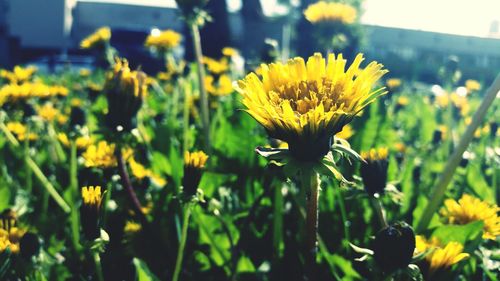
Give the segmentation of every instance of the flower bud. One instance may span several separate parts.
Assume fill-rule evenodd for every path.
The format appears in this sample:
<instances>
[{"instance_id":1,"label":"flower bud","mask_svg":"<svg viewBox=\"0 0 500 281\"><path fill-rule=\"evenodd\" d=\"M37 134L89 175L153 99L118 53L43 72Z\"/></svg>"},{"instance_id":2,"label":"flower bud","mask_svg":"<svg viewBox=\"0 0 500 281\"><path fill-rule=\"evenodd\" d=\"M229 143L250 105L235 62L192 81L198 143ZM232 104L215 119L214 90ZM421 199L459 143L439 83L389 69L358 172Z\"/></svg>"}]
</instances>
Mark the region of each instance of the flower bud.
<instances>
[{"instance_id":1,"label":"flower bud","mask_svg":"<svg viewBox=\"0 0 500 281\"><path fill-rule=\"evenodd\" d=\"M106 117L106 124L112 131L121 130L120 128L126 131L129 131L135 128L136 118L137 113L142 105L143 100L147 93L146 74L140 71L131 71L127 61L123 59L121 60L117 60L112 72L108 73L107 79L104 89L106 93L108 102L108 113Z\"/></svg>"},{"instance_id":2,"label":"flower bud","mask_svg":"<svg viewBox=\"0 0 500 281\"><path fill-rule=\"evenodd\" d=\"M75 106L73 106L72 108L71 106L70 121L70 126L73 128L79 127L83 127L85 125L86 121L86 114L84 110L79 107Z\"/></svg>"},{"instance_id":3,"label":"flower bud","mask_svg":"<svg viewBox=\"0 0 500 281\"><path fill-rule=\"evenodd\" d=\"M35 256L39 253L41 245L40 241L37 235L33 233L27 232L29 233L24 234L20 241L20 250L21 256L27 259L32 258L30 257Z\"/></svg>"},{"instance_id":4,"label":"flower bud","mask_svg":"<svg viewBox=\"0 0 500 281\"><path fill-rule=\"evenodd\" d=\"M184 193L188 196L193 196L195 195L199 185L204 167L209 156L202 151L198 151L196 152L185 152L184 159L184 175L182 181L183 189Z\"/></svg>"},{"instance_id":5,"label":"flower bud","mask_svg":"<svg viewBox=\"0 0 500 281\"><path fill-rule=\"evenodd\" d=\"M382 194L383 193L387 183L388 159L388 148L380 148L378 149L371 149L370 151L361 153L362 158L366 161L361 163L360 171L363 181L366 192L371 196L377 193Z\"/></svg>"},{"instance_id":6,"label":"flower bud","mask_svg":"<svg viewBox=\"0 0 500 281\"><path fill-rule=\"evenodd\" d=\"M383 229L376 234L375 240L373 246L375 263L385 272L389 273L399 269L405 269L411 261L415 248L416 243L415 240L415 236L412 228L404 222L398 222Z\"/></svg>"},{"instance_id":7,"label":"flower bud","mask_svg":"<svg viewBox=\"0 0 500 281\"><path fill-rule=\"evenodd\" d=\"M80 210L82 231L86 239L90 240L94 240L100 236L99 222L100 220L100 211L102 200L101 186L84 186L81 191L83 201Z\"/></svg>"}]
</instances>

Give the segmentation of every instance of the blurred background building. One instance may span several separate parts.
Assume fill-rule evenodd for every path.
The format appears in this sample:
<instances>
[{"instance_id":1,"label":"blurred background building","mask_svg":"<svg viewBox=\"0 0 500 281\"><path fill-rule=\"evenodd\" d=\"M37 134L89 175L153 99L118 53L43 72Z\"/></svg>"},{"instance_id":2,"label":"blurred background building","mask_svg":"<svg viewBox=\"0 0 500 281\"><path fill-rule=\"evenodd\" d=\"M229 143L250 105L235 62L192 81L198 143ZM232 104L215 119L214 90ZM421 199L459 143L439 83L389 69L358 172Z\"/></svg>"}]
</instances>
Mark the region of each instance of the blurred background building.
<instances>
[{"instance_id":1,"label":"blurred background building","mask_svg":"<svg viewBox=\"0 0 500 281\"><path fill-rule=\"evenodd\" d=\"M110 26L113 32L112 44L125 56L144 64L148 64L148 55L142 46L145 38L153 28L165 29L170 28L186 34L173 0L12 0L0 0L0 67L9 67L18 63L68 60L73 63L86 62L85 54L77 48L81 39L101 26ZM492 21L488 29L477 36L456 35L394 27L378 26L370 11L381 8L372 4L378 0L366 0L365 43L362 48L369 58L384 62L391 71L391 76L402 76L426 81L434 78L439 65L443 64L451 54L458 57L465 77L490 80L500 67L500 36L498 20ZM246 58L257 58L266 38L277 39L285 57L296 52L289 46L295 46L293 39L297 32L296 24L302 15L301 11L311 0L274 1L246 0L212 0L208 8L214 20L201 31L206 55L216 56L215 51L224 46L233 46L239 48ZM189 36L183 36L187 41Z\"/></svg>"}]
</instances>

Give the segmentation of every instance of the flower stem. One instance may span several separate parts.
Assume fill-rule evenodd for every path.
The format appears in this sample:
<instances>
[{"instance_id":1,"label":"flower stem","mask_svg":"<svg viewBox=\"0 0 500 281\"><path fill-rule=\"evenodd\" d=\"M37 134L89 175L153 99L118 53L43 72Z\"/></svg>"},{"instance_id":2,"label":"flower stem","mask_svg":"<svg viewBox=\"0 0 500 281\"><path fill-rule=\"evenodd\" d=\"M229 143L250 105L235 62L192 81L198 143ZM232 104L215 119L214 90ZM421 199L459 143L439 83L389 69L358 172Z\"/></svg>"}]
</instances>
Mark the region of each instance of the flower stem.
<instances>
[{"instance_id":1,"label":"flower stem","mask_svg":"<svg viewBox=\"0 0 500 281\"><path fill-rule=\"evenodd\" d=\"M474 115L471 123L467 128L465 132L450 158L449 159L435 187L428 204L424 210L424 212L416 228L416 232L419 233L425 230L428 226L433 216L441 205L447 187L451 180L453 175L461 160L464 152L473 138L474 133L483 120L489 108L494 102L498 92L500 91L500 73L487 91L485 97Z\"/></svg>"},{"instance_id":2,"label":"flower stem","mask_svg":"<svg viewBox=\"0 0 500 281\"><path fill-rule=\"evenodd\" d=\"M77 152L77 148L75 140L71 140L70 145L70 180L71 200L68 201L72 204L71 209L71 228L73 241L73 245L75 249L75 251L80 252L81 246L79 243L80 239L79 224L79 214L76 205L77 200L79 192L78 185L78 179Z\"/></svg>"},{"instance_id":3,"label":"flower stem","mask_svg":"<svg viewBox=\"0 0 500 281\"><path fill-rule=\"evenodd\" d=\"M201 117L203 126L203 130L205 141L205 151L209 154L211 154L210 129L209 111L208 102L208 98L205 86L205 72L202 60L202 54L201 41L199 29L197 23L194 22L190 24L191 33L193 41L195 55L196 59L198 79L200 92L201 106Z\"/></svg>"},{"instance_id":4,"label":"flower stem","mask_svg":"<svg viewBox=\"0 0 500 281\"><path fill-rule=\"evenodd\" d=\"M188 81L183 81L181 85L183 85L184 98L183 113L183 156L185 152L189 150L189 142L190 144L189 135L189 116L190 104L189 106L190 101L192 88L191 87L191 83Z\"/></svg>"},{"instance_id":5,"label":"flower stem","mask_svg":"<svg viewBox=\"0 0 500 281\"><path fill-rule=\"evenodd\" d=\"M132 204L134 211L140 219L142 224L144 225L148 222L142 210L141 202L139 201L131 183L125 164L121 150L121 148L117 146L116 151L116 155L118 166L118 170L122 183L126 190L129 198Z\"/></svg>"},{"instance_id":6,"label":"flower stem","mask_svg":"<svg viewBox=\"0 0 500 281\"><path fill-rule=\"evenodd\" d=\"M94 252L93 253L93 258L96 269L97 280L99 281L103 281L105 280L103 275L101 261L99 253L96 251Z\"/></svg>"},{"instance_id":7,"label":"flower stem","mask_svg":"<svg viewBox=\"0 0 500 281\"><path fill-rule=\"evenodd\" d=\"M311 281L316 280L316 266L317 244L318 216L319 182L319 175L311 170L304 172L302 176L302 188L308 192L308 196L306 204L306 227L304 256L305 260L305 268L306 280Z\"/></svg>"},{"instance_id":8,"label":"flower stem","mask_svg":"<svg viewBox=\"0 0 500 281\"><path fill-rule=\"evenodd\" d=\"M192 207L190 203L188 203L185 207L183 221L181 236L180 242L178 250L177 256L174 273L172 279L172 281L178 281L182 265L183 258L185 245L186 244L188 228L189 224L189 220L191 213L191 207Z\"/></svg>"},{"instance_id":9,"label":"flower stem","mask_svg":"<svg viewBox=\"0 0 500 281\"><path fill-rule=\"evenodd\" d=\"M378 197L373 196L369 198L372 205L376 215L379 221L381 229L382 229L388 226L383 210L383 206L382 206Z\"/></svg>"}]
</instances>

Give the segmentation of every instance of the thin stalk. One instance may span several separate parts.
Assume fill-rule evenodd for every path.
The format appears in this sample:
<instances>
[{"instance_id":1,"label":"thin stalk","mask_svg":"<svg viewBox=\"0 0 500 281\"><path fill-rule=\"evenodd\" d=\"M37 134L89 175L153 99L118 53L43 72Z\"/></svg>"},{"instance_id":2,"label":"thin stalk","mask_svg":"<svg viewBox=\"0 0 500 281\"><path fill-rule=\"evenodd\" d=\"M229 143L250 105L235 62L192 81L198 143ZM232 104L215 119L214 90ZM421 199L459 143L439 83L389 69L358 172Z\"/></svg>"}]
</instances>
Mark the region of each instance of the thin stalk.
<instances>
[{"instance_id":1,"label":"thin stalk","mask_svg":"<svg viewBox=\"0 0 500 281\"><path fill-rule=\"evenodd\" d=\"M428 226L433 216L441 205L447 187L451 180L453 175L461 160L464 152L473 138L474 133L483 120L489 108L493 103L500 89L500 73L487 91L485 96L481 104L474 115L471 123L467 128L465 132L450 158L449 159L435 187L428 204L424 210L424 212L416 228L417 233L424 231Z\"/></svg>"},{"instance_id":2,"label":"thin stalk","mask_svg":"<svg viewBox=\"0 0 500 281\"><path fill-rule=\"evenodd\" d=\"M96 251L94 252L93 253L93 258L96 270L96 273L98 281L103 281L105 280L103 274L101 262L100 256L98 252Z\"/></svg>"},{"instance_id":3,"label":"thin stalk","mask_svg":"<svg viewBox=\"0 0 500 281\"><path fill-rule=\"evenodd\" d=\"M66 213L70 213L71 209L44 174L38 166L29 155L25 157L25 161L30 170L32 171L42 184L42 185L46 190L53 198L56 202L63 210ZM11 145L17 148L21 145L19 143L17 140L7 128L3 122L0 122L0 128L6 136Z\"/></svg>"},{"instance_id":4,"label":"thin stalk","mask_svg":"<svg viewBox=\"0 0 500 281\"><path fill-rule=\"evenodd\" d=\"M71 200L69 200L71 207L71 227L73 244L75 251L80 252L81 246L79 243L80 239L79 224L79 213L76 204L79 193L78 187L77 162L77 148L75 140L72 139L70 142L70 180Z\"/></svg>"},{"instance_id":5,"label":"thin stalk","mask_svg":"<svg viewBox=\"0 0 500 281\"><path fill-rule=\"evenodd\" d=\"M45 176L36 163L29 157L26 159L28 165L35 175L39 180L45 188L46 190L63 210L66 213L70 213L71 209L70 207L64 200L51 183Z\"/></svg>"},{"instance_id":6,"label":"thin stalk","mask_svg":"<svg viewBox=\"0 0 500 281\"><path fill-rule=\"evenodd\" d=\"M118 166L118 170L122 183L126 190L130 201L131 201L134 211L140 219L142 224L144 225L148 222L142 210L141 204L134 190L129 177L128 174L120 147L117 147L115 152L117 160Z\"/></svg>"},{"instance_id":7,"label":"thin stalk","mask_svg":"<svg viewBox=\"0 0 500 281\"><path fill-rule=\"evenodd\" d=\"M172 279L172 281L178 281L178 280L182 266L185 244L186 244L188 228L189 224L189 220L191 213L191 207L192 207L190 203L188 203L185 207L182 229L181 238L178 251L177 256L174 273Z\"/></svg>"},{"instance_id":8,"label":"thin stalk","mask_svg":"<svg viewBox=\"0 0 500 281\"><path fill-rule=\"evenodd\" d=\"M281 243L283 239L282 234L283 236L283 195L281 189L281 185L277 183L274 187L274 200L273 204L274 208L273 213L273 260L278 261L280 257L280 249Z\"/></svg>"},{"instance_id":9,"label":"thin stalk","mask_svg":"<svg viewBox=\"0 0 500 281\"><path fill-rule=\"evenodd\" d=\"M302 189L308 191L308 196L306 204L306 216L305 251L304 255L305 261L305 268L306 280L311 281L316 280L316 267L317 245L318 219L318 210L319 188L319 175L311 170L309 171L304 171L302 178Z\"/></svg>"},{"instance_id":10,"label":"thin stalk","mask_svg":"<svg viewBox=\"0 0 500 281\"><path fill-rule=\"evenodd\" d=\"M350 241L350 236L349 227L347 224L348 219L344 201L344 198L343 198L339 187L334 187L334 192L337 198L341 215L341 216L343 223L343 227L345 240ZM350 248L352 247L347 246L346 249L349 254L350 252Z\"/></svg>"},{"instance_id":11,"label":"thin stalk","mask_svg":"<svg viewBox=\"0 0 500 281\"><path fill-rule=\"evenodd\" d=\"M202 52L200 34L198 26L196 23L191 23L190 26L193 42L196 60L197 68L198 79L200 92L201 110L201 117L203 126L203 130L205 141L205 150L210 156L211 152L210 129L209 109L208 104L208 98L205 86L205 72L204 67L202 61Z\"/></svg>"},{"instance_id":12,"label":"thin stalk","mask_svg":"<svg viewBox=\"0 0 500 281\"><path fill-rule=\"evenodd\" d=\"M190 101L192 88L191 87L191 83L183 81L181 84L183 86L184 92L184 96L183 117L183 156L185 152L189 150L189 119Z\"/></svg>"},{"instance_id":13,"label":"thin stalk","mask_svg":"<svg viewBox=\"0 0 500 281\"><path fill-rule=\"evenodd\" d=\"M379 221L379 222L381 229L382 229L388 226L384 213L383 208L378 197L373 196L371 197L370 198L370 202Z\"/></svg>"},{"instance_id":14,"label":"thin stalk","mask_svg":"<svg viewBox=\"0 0 500 281\"><path fill-rule=\"evenodd\" d=\"M29 169L28 161L30 148L29 145L29 138L28 136L24 142L24 162L25 166L26 178L25 188L30 195L32 191L32 172L30 168ZM28 125L28 130L26 135L29 136L30 132L29 127Z\"/></svg>"}]
</instances>

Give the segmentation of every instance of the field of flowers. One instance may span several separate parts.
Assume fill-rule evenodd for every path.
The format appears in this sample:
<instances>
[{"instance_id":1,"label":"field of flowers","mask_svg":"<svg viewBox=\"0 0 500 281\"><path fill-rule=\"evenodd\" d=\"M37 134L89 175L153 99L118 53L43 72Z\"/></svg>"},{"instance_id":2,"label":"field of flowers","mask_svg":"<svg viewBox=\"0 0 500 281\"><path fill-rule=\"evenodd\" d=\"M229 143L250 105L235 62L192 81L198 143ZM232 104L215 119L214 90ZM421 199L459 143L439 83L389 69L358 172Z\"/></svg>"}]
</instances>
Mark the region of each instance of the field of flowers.
<instances>
[{"instance_id":1,"label":"field of flowers","mask_svg":"<svg viewBox=\"0 0 500 281\"><path fill-rule=\"evenodd\" d=\"M196 62L186 62L174 54L185 38L171 29L149 36L144 45L166 63L164 71L151 76L132 66L110 45L111 31L104 26L81 42L81 47L94 55L97 67L90 69L70 68L50 75L28 65L0 71L0 280L410 280L498 280L500 269L500 220L499 213L500 140L498 100L499 78L490 86L461 76L453 62L441 68L441 85L428 85L391 76L381 62L370 61L359 54L345 57L336 50L349 50L349 41L338 34L356 37L356 9L345 4L320 2L309 7L303 14L323 38L328 37L311 56L280 62L272 45L260 66L241 68L243 59L236 48L225 47L215 59L201 55L199 29L206 17L202 1L177 1L193 39Z\"/></svg>"}]
</instances>

